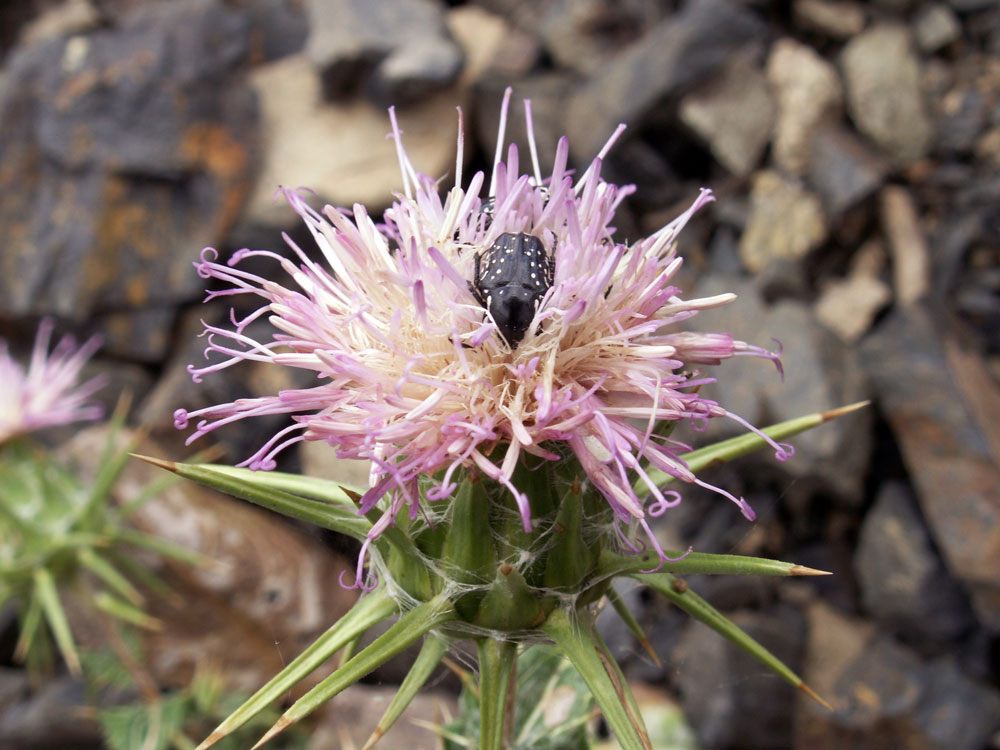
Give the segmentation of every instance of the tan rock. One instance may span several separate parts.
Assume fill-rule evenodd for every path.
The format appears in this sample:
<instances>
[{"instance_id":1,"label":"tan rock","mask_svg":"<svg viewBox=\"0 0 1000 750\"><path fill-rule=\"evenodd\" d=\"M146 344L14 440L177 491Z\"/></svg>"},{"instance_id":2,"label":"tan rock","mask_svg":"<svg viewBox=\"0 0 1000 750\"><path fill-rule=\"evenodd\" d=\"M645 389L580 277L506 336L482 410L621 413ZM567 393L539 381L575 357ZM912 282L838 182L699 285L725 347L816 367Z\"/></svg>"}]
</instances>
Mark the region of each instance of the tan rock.
<instances>
[{"instance_id":1,"label":"tan rock","mask_svg":"<svg viewBox=\"0 0 1000 750\"><path fill-rule=\"evenodd\" d=\"M750 198L750 213L744 233L740 241L740 255L744 265L751 272L758 272L773 260L795 261L804 257L824 240L827 234L826 221L818 198L799 183L771 170L763 170L754 175Z\"/></svg>"},{"instance_id":2,"label":"tan rock","mask_svg":"<svg viewBox=\"0 0 1000 750\"><path fill-rule=\"evenodd\" d=\"M777 99L777 118L775 124L773 142L773 156L776 163L790 173L799 174L806 168L811 137L815 129L824 122L839 117L843 103L843 91L835 68L812 49L791 39L785 38L775 43L767 63L766 74Z\"/></svg>"},{"instance_id":3,"label":"tan rock","mask_svg":"<svg viewBox=\"0 0 1000 750\"><path fill-rule=\"evenodd\" d=\"M900 306L910 306L926 294L930 286L931 264L930 254L924 234L920 226L915 203L907 190L899 186L886 186L881 193L881 220L889 243L896 300Z\"/></svg>"},{"instance_id":4,"label":"tan rock","mask_svg":"<svg viewBox=\"0 0 1000 750\"><path fill-rule=\"evenodd\" d=\"M854 274L845 278L835 280L824 289L815 305L815 313L819 321L832 331L846 343L853 343L868 331L877 313L891 300L892 294L888 286L876 277L863 274Z\"/></svg>"}]
</instances>

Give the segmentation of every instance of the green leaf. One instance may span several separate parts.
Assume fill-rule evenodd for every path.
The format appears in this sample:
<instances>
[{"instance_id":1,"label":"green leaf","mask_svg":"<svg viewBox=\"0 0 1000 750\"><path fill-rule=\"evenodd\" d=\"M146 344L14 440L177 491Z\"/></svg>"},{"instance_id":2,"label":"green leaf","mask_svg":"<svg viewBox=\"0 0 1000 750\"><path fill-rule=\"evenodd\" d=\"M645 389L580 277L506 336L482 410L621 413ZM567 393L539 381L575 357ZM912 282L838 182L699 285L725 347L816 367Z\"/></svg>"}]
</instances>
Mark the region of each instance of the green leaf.
<instances>
[{"instance_id":1,"label":"green leaf","mask_svg":"<svg viewBox=\"0 0 1000 750\"><path fill-rule=\"evenodd\" d=\"M460 583L475 585L488 584L496 569L496 556L489 526L489 505L482 481L473 481L466 479L460 486L450 506L451 518L441 557L442 561L448 565L448 574Z\"/></svg>"},{"instance_id":2,"label":"green leaf","mask_svg":"<svg viewBox=\"0 0 1000 750\"><path fill-rule=\"evenodd\" d=\"M344 506L352 510L356 509L355 502L348 493L363 495L368 488L361 488L340 482L301 475L274 471L263 472L217 464L202 464L205 468L264 487Z\"/></svg>"},{"instance_id":3,"label":"green leaf","mask_svg":"<svg viewBox=\"0 0 1000 750\"><path fill-rule=\"evenodd\" d=\"M616 591L613 586L608 588L605 594L615 611L653 660L657 666L662 666L659 658L638 622L633 615L617 591Z\"/></svg>"},{"instance_id":4,"label":"green leaf","mask_svg":"<svg viewBox=\"0 0 1000 750\"><path fill-rule=\"evenodd\" d=\"M34 575L34 591L58 648L70 672L75 675L79 675L81 671L79 658L66 614L60 602L55 582L50 572L44 568L39 568Z\"/></svg>"},{"instance_id":5,"label":"green leaf","mask_svg":"<svg viewBox=\"0 0 1000 750\"><path fill-rule=\"evenodd\" d=\"M240 727L307 676L342 647L373 625L397 611L397 606L383 588L363 598L339 620L274 677L227 717L197 749L202 750L210 747Z\"/></svg>"},{"instance_id":6,"label":"green leaf","mask_svg":"<svg viewBox=\"0 0 1000 750\"><path fill-rule=\"evenodd\" d=\"M78 559L81 564L104 582L107 586L134 605L141 605L144 598L135 586L108 561L98 554L91 548L82 548L78 555Z\"/></svg>"},{"instance_id":7,"label":"green leaf","mask_svg":"<svg viewBox=\"0 0 1000 750\"><path fill-rule=\"evenodd\" d=\"M484 482L466 479L460 486L450 506L451 514L440 559L445 567L445 575L460 584L481 587L456 598L456 608L466 620L473 618L480 606L485 595L485 587L492 579L496 570L496 551L489 522L489 503L484 490ZM404 559L403 563L412 566L412 562Z\"/></svg>"},{"instance_id":8,"label":"green leaf","mask_svg":"<svg viewBox=\"0 0 1000 750\"><path fill-rule=\"evenodd\" d=\"M594 623L590 622L590 635L609 674L616 686L621 686L619 693L624 696L626 708L634 725L638 724L642 731L642 739L652 747L644 722L642 714L629 686L626 678L616 660L601 637Z\"/></svg>"},{"instance_id":9,"label":"green leaf","mask_svg":"<svg viewBox=\"0 0 1000 750\"><path fill-rule=\"evenodd\" d=\"M229 471L221 471L201 465L162 461L141 456L136 456L142 459L203 485L239 498L281 514L364 541L371 528L370 521L358 515L356 511L322 501L306 498L281 490L268 487L265 482L258 481L267 472L253 472L262 476L248 479L243 476L235 476Z\"/></svg>"},{"instance_id":10,"label":"green leaf","mask_svg":"<svg viewBox=\"0 0 1000 750\"><path fill-rule=\"evenodd\" d=\"M182 694L174 694L152 704L139 703L100 710L98 716L104 738L109 750L167 750L172 747L171 738L180 732L189 713L188 698Z\"/></svg>"},{"instance_id":11,"label":"green leaf","mask_svg":"<svg viewBox=\"0 0 1000 750\"><path fill-rule=\"evenodd\" d=\"M541 629L551 638L562 653L571 661L586 683L623 750L653 750L640 715L632 710L635 701L631 697L627 683L622 680L617 665L607 664L594 637L594 631L589 623L582 622L575 610L560 608L551 613Z\"/></svg>"},{"instance_id":12,"label":"green leaf","mask_svg":"<svg viewBox=\"0 0 1000 750\"><path fill-rule=\"evenodd\" d=\"M508 692L512 670L516 662L517 644L511 641L503 641L488 637L478 639L478 648L480 679L479 687L480 699L480 750L500 750L508 744L505 740L505 729L509 732L513 732L513 726L508 728L505 723L512 718L507 716Z\"/></svg>"},{"instance_id":13,"label":"green leaf","mask_svg":"<svg viewBox=\"0 0 1000 750\"><path fill-rule=\"evenodd\" d=\"M577 592L581 581L592 571L595 554L583 538L582 498L579 483L575 483L563 493L552 533L552 542L547 557L544 581L546 588L552 588L560 591Z\"/></svg>"},{"instance_id":14,"label":"green leaf","mask_svg":"<svg viewBox=\"0 0 1000 750\"><path fill-rule=\"evenodd\" d=\"M196 552L157 536L128 528L121 528L111 531L114 541L126 543L138 547L151 550L164 556L173 558L192 565L209 567L216 564L214 560L200 553Z\"/></svg>"},{"instance_id":15,"label":"green leaf","mask_svg":"<svg viewBox=\"0 0 1000 750\"><path fill-rule=\"evenodd\" d=\"M127 602L115 597L107 591L100 591L93 596L94 606L99 610L122 621L145 629L157 631L163 629L163 623L159 620Z\"/></svg>"},{"instance_id":16,"label":"green leaf","mask_svg":"<svg viewBox=\"0 0 1000 750\"><path fill-rule=\"evenodd\" d=\"M769 445L766 441L756 433L751 432L680 455L680 457L695 474L709 466L732 460ZM761 431L775 441L783 440L866 406L870 402L861 402L854 404L789 420L765 428ZM660 488L671 482L676 478L654 467L648 467L647 473L654 484ZM640 497L649 491L645 483L640 477L633 485L633 489Z\"/></svg>"},{"instance_id":17,"label":"green leaf","mask_svg":"<svg viewBox=\"0 0 1000 750\"><path fill-rule=\"evenodd\" d=\"M335 695L399 653L431 630L455 618L455 611L451 602L446 597L441 596L419 605L400 616L396 623L372 643L294 703L259 741L253 749L260 747L282 731L306 716Z\"/></svg>"},{"instance_id":18,"label":"green leaf","mask_svg":"<svg viewBox=\"0 0 1000 750\"><path fill-rule=\"evenodd\" d=\"M710 627L731 642L758 660L782 678L829 708L827 704L805 684L801 678L758 642L690 589L685 581L668 573L657 573L631 576L636 580L649 586L665 596L673 603L690 615Z\"/></svg>"},{"instance_id":19,"label":"green leaf","mask_svg":"<svg viewBox=\"0 0 1000 750\"><path fill-rule=\"evenodd\" d=\"M136 494L118 508L116 517L121 521L127 520L150 501L178 482L180 478L175 475L160 476L144 485Z\"/></svg>"},{"instance_id":20,"label":"green leaf","mask_svg":"<svg viewBox=\"0 0 1000 750\"><path fill-rule=\"evenodd\" d=\"M518 730L512 747L518 750L581 750L589 747L587 726L592 716L594 702L589 690L579 674L568 660L553 645L535 644L522 650L517 663L517 682L515 723Z\"/></svg>"},{"instance_id":21,"label":"green leaf","mask_svg":"<svg viewBox=\"0 0 1000 750\"><path fill-rule=\"evenodd\" d=\"M641 554L623 554L607 550L602 553L601 560L594 577L598 580L621 575L633 575L656 569L680 575L704 574L713 575L746 575L781 576L826 575L830 573L795 564L764 558L736 555L691 552L681 559L673 562L667 561L660 565L658 555L655 551L649 550ZM671 557L681 557L682 552L667 550L666 554Z\"/></svg>"},{"instance_id":22,"label":"green leaf","mask_svg":"<svg viewBox=\"0 0 1000 750\"><path fill-rule=\"evenodd\" d=\"M41 602L35 587L31 587L25 609L19 613L21 622L19 637L15 646L14 657L16 661L23 662L28 661L28 656L40 633L43 617Z\"/></svg>"},{"instance_id":23,"label":"green leaf","mask_svg":"<svg viewBox=\"0 0 1000 750\"><path fill-rule=\"evenodd\" d=\"M473 621L479 626L508 632L514 630L529 629L537 626L545 618L534 592L528 586L522 574L514 567L505 563L499 566L492 586L486 595Z\"/></svg>"},{"instance_id":24,"label":"green leaf","mask_svg":"<svg viewBox=\"0 0 1000 750\"><path fill-rule=\"evenodd\" d=\"M399 718L441 661L450 645L450 640L431 632L425 639L421 650L369 739L361 750L368 750L374 746Z\"/></svg>"},{"instance_id":25,"label":"green leaf","mask_svg":"<svg viewBox=\"0 0 1000 750\"><path fill-rule=\"evenodd\" d=\"M104 446L97 467L97 474L90 487L81 517L82 527L89 530L97 530L106 516L112 488L119 478L129 459L129 453L138 442L138 438L133 438L122 448L117 448L116 444L126 418L130 399L124 396L119 401L109 423Z\"/></svg>"}]
</instances>

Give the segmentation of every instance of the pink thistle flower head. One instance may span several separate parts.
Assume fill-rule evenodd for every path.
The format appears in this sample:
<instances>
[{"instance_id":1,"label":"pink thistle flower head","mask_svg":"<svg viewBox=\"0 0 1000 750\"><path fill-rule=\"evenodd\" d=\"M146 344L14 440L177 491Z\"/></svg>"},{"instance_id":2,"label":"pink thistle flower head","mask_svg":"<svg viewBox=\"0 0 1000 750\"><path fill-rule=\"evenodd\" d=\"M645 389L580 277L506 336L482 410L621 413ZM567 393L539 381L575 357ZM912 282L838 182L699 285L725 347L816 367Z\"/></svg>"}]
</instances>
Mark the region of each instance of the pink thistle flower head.
<instances>
[{"instance_id":1,"label":"pink thistle flower head","mask_svg":"<svg viewBox=\"0 0 1000 750\"><path fill-rule=\"evenodd\" d=\"M324 259L318 263L286 236L293 259L268 251L241 250L223 264L208 247L195 267L203 278L223 281L228 287L207 296L246 294L260 297L261 307L229 328L206 325L207 351L224 355L224 361L189 369L194 378L248 360L314 371L316 385L175 414L177 428L196 424L188 442L247 416L289 413L295 422L271 438L243 464L258 469L274 468L277 453L300 440L324 440L342 457L372 461L371 487L360 500L362 513L389 497L369 539L377 537L404 507L415 517L422 504L450 497L464 469L476 471L505 486L517 502L525 530L531 530L530 501L510 480L525 454L556 462L572 455L622 523L636 522L650 532L645 520L680 500L676 492L664 493L648 478L643 466L653 466L682 481L704 485L677 456L686 447L653 431L658 422L687 420L698 425L731 414L697 389L713 379L692 373L692 365L714 365L736 355L778 356L722 333L701 334L678 330L678 324L703 310L733 302L735 294L687 300L673 280L683 261L676 253L676 237L694 213L714 199L703 189L686 212L647 238L627 246L613 239L614 212L634 186L617 186L601 179L602 160L624 129L621 125L581 176L568 169L569 142L560 139L549 176L542 175L532 132L530 102L524 101L531 163L526 173L514 145L503 151L510 90L503 100L496 159L489 180L479 171L463 186L461 111L454 185L442 198L437 181L417 171L407 156L393 110L390 116L404 187L379 224L362 207L313 209L299 191L280 191L305 222ZM289 277L285 283L238 268L250 256L270 257ZM268 341L249 336L248 324L266 315L275 329ZM634 477L645 478L654 506L648 510L632 487ZM437 476L429 490L418 490L418 480ZM752 517L747 503L718 489ZM772 443L780 459L791 449Z\"/></svg>"},{"instance_id":2,"label":"pink thistle flower head","mask_svg":"<svg viewBox=\"0 0 1000 750\"><path fill-rule=\"evenodd\" d=\"M63 337L50 354L48 350L54 323L46 318L39 325L29 365L26 370L10 355L6 342L0 340L0 445L16 435L82 420L99 419L102 413L100 406L88 402L93 393L105 385L105 378L98 376L81 385L78 382L81 368L100 346L99 337L93 337L78 348L70 336Z\"/></svg>"}]
</instances>

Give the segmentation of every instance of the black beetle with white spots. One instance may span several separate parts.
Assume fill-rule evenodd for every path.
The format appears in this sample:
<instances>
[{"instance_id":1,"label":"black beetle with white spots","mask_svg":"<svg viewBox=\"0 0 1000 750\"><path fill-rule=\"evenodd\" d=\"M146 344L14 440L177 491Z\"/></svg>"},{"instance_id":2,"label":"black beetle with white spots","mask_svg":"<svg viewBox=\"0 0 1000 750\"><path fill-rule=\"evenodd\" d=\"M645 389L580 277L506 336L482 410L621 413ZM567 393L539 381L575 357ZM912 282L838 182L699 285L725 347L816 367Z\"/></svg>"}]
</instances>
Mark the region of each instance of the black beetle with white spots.
<instances>
[{"instance_id":1,"label":"black beetle with white spots","mask_svg":"<svg viewBox=\"0 0 1000 750\"><path fill-rule=\"evenodd\" d=\"M525 233L503 233L486 251L475 256L474 276L471 289L479 304L489 311L501 334L512 349L517 347L527 331L542 298L552 285L554 266L540 239Z\"/></svg>"}]
</instances>

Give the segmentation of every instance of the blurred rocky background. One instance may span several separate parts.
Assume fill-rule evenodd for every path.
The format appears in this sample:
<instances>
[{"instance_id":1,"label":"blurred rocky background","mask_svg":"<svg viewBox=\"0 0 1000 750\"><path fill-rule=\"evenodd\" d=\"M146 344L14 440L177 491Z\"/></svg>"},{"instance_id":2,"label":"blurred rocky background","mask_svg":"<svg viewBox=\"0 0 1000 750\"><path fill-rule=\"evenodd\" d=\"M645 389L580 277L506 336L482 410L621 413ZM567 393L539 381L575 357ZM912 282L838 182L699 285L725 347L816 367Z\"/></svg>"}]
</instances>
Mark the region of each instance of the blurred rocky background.
<instances>
[{"instance_id":1,"label":"blurred rocky background","mask_svg":"<svg viewBox=\"0 0 1000 750\"><path fill-rule=\"evenodd\" d=\"M306 240L291 211L272 197L278 185L306 186L335 206L364 201L373 214L387 207L400 181L384 108L396 104L411 158L421 171L443 177L453 168L457 104L466 115L468 160L487 168L503 88L532 99L543 165L563 132L570 136L575 164L587 163L619 121L630 127L606 161L606 177L639 186L616 220L623 239L658 229L707 185L719 196L682 237L686 290L699 295L736 290L740 302L696 321L760 345L782 342L785 384L758 361L727 362L713 395L758 426L868 398L872 407L799 438L795 458L782 466L763 453L716 472L710 480L750 499L760 519L751 527L726 503L693 491L657 528L671 547L778 557L835 573L818 581L701 579L689 583L794 667L836 709L829 713L663 601L624 588L666 667L656 668L612 617L601 625L631 680L663 703L680 705L701 748L1000 748L1000 4L995 0L472 0L25 0L0 4L0 335L26 349L40 316L56 316L63 330L106 340L95 366L113 380L102 396L111 404L124 389L134 394L132 423L147 428L165 457L190 455L172 426L172 410L272 392L288 377L245 365L192 384L184 367L201 359L200 320L223 319L226 308L201 304L203 285L191 266L203 246L282 248L281 231ZM175 572L184 603L160 615L177 626L160 635L154 672L163 686L184 684L199 661L214 659L245 688L262 683L351 602L335 581L352 551L346 544L188 487L140 520L221 560L221 571ZM32 686L11 659L17 623L0 609L0 748L97 748L97 726L78 712L83 690L70 679ZM312 748L359 747L385 700L380 684L400 679L406 659L331 704ZM285 468L357 478L364 467L340 465L314 446L285 458ZM248 423L220 436L228 460L241 460L278 425ZM432 735L407 724L390 747L433 747ZM440 720L440 705L428 697L422 716ZM446 706L452 681L437 684ZM517 113L512 136L524 137Z\"/></svg>"}]
</instances>

